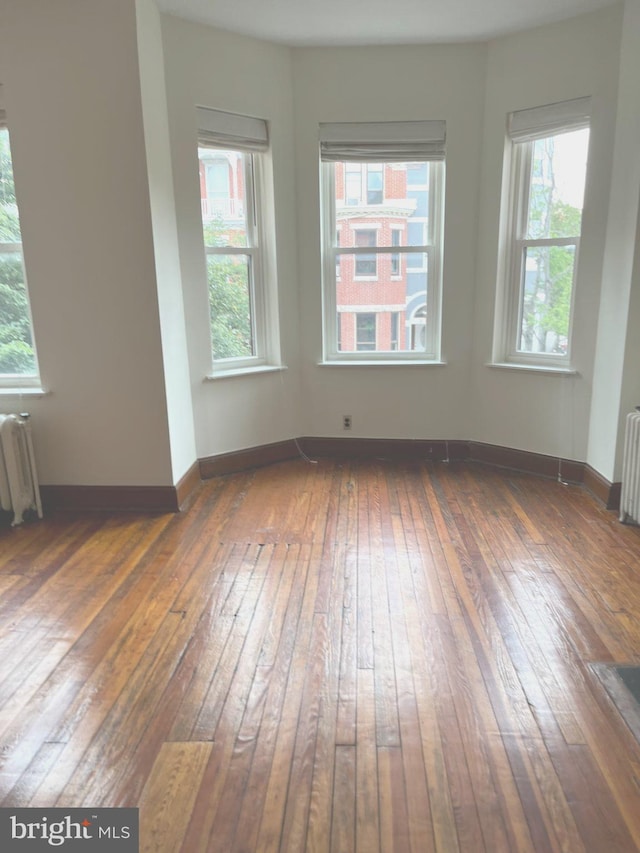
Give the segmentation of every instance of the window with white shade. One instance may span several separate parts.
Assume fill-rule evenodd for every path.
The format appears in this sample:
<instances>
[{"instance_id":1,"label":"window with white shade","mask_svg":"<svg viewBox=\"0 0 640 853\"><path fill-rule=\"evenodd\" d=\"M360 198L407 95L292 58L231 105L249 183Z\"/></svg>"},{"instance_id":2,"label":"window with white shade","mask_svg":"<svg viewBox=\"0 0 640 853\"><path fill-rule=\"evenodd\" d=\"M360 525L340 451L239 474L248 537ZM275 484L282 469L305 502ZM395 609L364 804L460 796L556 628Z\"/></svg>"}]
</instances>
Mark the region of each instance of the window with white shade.
<instances>
[{"instance_id":1,"label":"window with white shade","mask_svg":"<svg viewBox=\"0 0 640 853\"><path fill-rule=\"evenodd\" d=\"M509 207L504 219L505 251L502 261L503 272L497 307L494 361L523 365L564 368L570 366L572 325L577 275L588 152L590 98L576 100L514 112L508 118L510 167Z\"/></svg>"},{"instance_id":2,"label":"window with white shade","mask_svg":"<svg viewBox=\"0 0 640 853\"><path fill-rule=\"evenodd\" d=\"M444 189L445 123L441 121L368 123L333 123L320 125L321 192L323 247L323 326L324 360L329 362L438 361L440 357L440 331ZM423 334L415 335L413 315L418 304L424 308Z\"/></svg>"},{"instance_id":3,"label":"window with white shade","mask_svg":"<svg viewBox=\"0 0 640 853\"><path fill-rule=\"evenodd\" d=\"M0 386L38 385L39 381L23 255L20 222L15 190L9 133L4 112L0 107Z\"/></svg>"},{"instance_id":4,"label":"window with white shade","mask_svg":"<svg viewBox=\"0 0 640 853\"><path fill-rule=\"evenodd\" d=\"M267 249L269 243L265 234L265 172L263 159L269 150L268 126L263 120L200 107L197 111L201 211L206 259L213 373L250 369L278 362L275 283L269 273L275 262Z\"/></svg>"}]
</instances>

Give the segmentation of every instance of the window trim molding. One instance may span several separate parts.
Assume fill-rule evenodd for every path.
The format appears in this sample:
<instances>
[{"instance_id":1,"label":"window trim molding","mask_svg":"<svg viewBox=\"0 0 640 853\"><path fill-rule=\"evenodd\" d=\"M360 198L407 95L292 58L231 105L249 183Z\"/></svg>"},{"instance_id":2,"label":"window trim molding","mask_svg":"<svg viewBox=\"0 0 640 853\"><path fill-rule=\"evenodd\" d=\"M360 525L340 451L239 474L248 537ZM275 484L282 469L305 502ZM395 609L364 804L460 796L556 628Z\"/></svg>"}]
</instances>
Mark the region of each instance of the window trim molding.
<instances>
[{"instance_id":1,"label":"window trim molding","mask_svg":"<svg viewBox=\"0 0 640 853\"><path fill-rule=\"evenodd\" d=\"M251 329L254 351L253 355L219 359L214 357L211 335L211 325L209 320L209 369L206 379L257 373L281 369L277 277L275 250L275 217L272 212L273 190L267 178L269 170L264 158L269 157L267 123L260 119L246 119L250 127L264 126L264 138L256 143L250 138L245 145L240 137L226 143L216 142L206 129L198 128L197 147L236 151L243 155L243 169L245 216L247 227L247 247L214 247L203 245L206 269L208 256L243 254L249 258L249 297L251 301ZM245 117L197 107L198 119L204 114L242 119L240 126L244 126ZM205 271L206 304L208 315L211 309L208 290L208 277ZM260 137L257 130L254 135Z\"/></svg>"},{"instance_id":2,"label":"window trim molding","mask_svg":"<svg viewBox=\"0 0 640 853\"><path fill-rule=\"evenodd\" d=\"M575 373L572 363L572 343L582 226L577 236L558 238L525 238L530 193L533 146L536 140L589 128L588 110L590 98L581 99L512 113L507 117L508 134L515 123L517 130L506 138L503 175L508 177L508 186L503 185L501 225L500 229L497 286L494 320L494 331L491 364L498 367L510 366L545 372ZM518 350L524 282L524 252L528 246L575 246L566 354L535 352L529 353ZM565 117L561 123L557 117Z\"/></svg>"},{"instance_id":3,"label":"window trim molding","mask_svg":"<svg viewBox=\"0 0 640 853\"><path fill-rule=\"evenodd\" d=\"M427 352L416 350L395 350L372 352L367 355L366 361L375 364L443 364L441 353L441 316L443 277L445 163L443 159L420 159L430 164L429 191L429 243L417 246L342 247L331 243L337 225L334 170L337 159L320 159L321 242L322 264L322 364L363 364L362 351L342 352L337 349L338 336L337 319L338 312L336 286L336 258L341 255L374 254L414 254L427 256L427 269L406 270L408 272L426 272L430 309L427 319L427 340L433 344ZM350 227L354 230L362 229L359 223ZM366 222L365 229L375 227ZM354 276L354 282L365 280Z\"/></svg>"}]
</instances>

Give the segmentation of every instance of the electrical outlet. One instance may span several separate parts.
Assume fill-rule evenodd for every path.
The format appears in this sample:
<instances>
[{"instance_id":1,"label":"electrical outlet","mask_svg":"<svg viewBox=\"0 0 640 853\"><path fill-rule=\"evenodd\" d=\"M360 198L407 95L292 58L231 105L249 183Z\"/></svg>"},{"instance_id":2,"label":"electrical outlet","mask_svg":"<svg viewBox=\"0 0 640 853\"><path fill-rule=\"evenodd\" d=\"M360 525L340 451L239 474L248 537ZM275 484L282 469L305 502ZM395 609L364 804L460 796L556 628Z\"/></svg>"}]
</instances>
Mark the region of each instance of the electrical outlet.
<instances>
[{"instance_id":1,"label":"electrical outlet","mask_svg":"<svg viewBox=\"0 0 640 853\"><path fill-rule=\"evenodd\" d=\"M350 415L344 415L343 418L343 429L346 430L351 430L352 424L352 419Z\"/></svg>"}]
</instances>

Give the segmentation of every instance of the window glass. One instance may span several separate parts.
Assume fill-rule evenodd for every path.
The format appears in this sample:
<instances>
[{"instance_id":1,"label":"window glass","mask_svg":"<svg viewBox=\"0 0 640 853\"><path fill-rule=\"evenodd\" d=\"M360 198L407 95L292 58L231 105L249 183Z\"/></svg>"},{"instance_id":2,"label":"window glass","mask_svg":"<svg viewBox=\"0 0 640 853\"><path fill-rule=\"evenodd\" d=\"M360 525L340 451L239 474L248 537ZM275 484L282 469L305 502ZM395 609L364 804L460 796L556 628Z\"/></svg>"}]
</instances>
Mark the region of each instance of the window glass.
<instances>
[{"instance_id":1,"label":"window glass","mask_svg":"<svg viewBox=\"0 0 640 853\"><path fill-rule=\"evenodd\" d=\"M6 127L0 126L0 377L36 377L38 372L33 337L23 258L19 216L15 192L9 134Z\"/></svg>"},{"instance_id":2,"label":"window glass","mask_svg":"<svg viewBox=\"0 0 640 853\"><path fill-rule=\"evenodd\" d=\"M565 359L569 350L574 285L581 227L589 132L586 128L518 144L524 146L520 156L523 163L520 179L527 202L524 210L522 231L516 241L514 264L518 294L515 354L534 354ZM528 155L530 159L528 171L525 163Z\"/></svg>"},{"instance_id":3,"label":"window glass","mask_svg":"<svg viewBox=\"0 0 640 853\"><path fill-rule=\"evenodd\" d=\"M257 355L256 337L255 296L258 241L257 229L248 210L245 187L253 182L252 155L242 151L202 148L199 152L203 232L207 262L207 275L209 298L213 361L253 358Z\"/></svg>"},{"instance_id":4,"label":"window glass","mask_svg":"<svg viewBox=\"0 0 640 853\"><path fill-rule=\"evenodd\" d=\"M401 356L419 352L424 355L436 349L433 329L438 320L437 300L434 295L434 284L429 275L430 263L439 264L440 236L438 229L429 230L429 194L436 192L441 163L353 163L348 161L324 164L331 173L332 198L326 206L334 211L335 227L331 226L331 233L335 234L331 249L335 274L328 286L333 287L337 326L330 348L337 356L354 352L395 353ZM425 307L434 301L431 328L426 316L420 318L420 335L413 330L408 308L418 298ZM369 207L358 206L352 202L363 186L367 187ZM409 190L409 174L414 175L413 188ZM377 192L374 216L372 193ZM375 307L375 312L362 310L362 306ZM431 183L419 185L427 179ZM344 187L354 188L345 192Z\"/></svg>"}]
</instances>

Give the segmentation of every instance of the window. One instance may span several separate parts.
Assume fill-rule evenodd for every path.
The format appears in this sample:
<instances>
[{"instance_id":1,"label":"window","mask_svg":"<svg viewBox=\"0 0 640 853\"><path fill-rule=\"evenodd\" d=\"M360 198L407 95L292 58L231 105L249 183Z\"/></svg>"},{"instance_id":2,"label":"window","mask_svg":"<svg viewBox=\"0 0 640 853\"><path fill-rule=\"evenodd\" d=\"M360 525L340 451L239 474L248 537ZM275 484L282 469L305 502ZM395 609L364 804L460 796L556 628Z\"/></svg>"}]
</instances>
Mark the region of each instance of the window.
<instances>
[{"instance_id":1,"label":"window","mask_svg":"<svg viewBox=\"0 0 640 853\"><path fill-rule=\"evenodd\" d=\"M376 278L377 274L377 262L376 255L362 254L355 257L355 276L358 278ZM371 229L360 229L355 231L355 246L360 247L376 247L376 231Z\"/></svg>"},{"instance_id":2,"label":"window","mask_svg":"<svg viewBox=\"0 0 640 853\"><path fill-rule=\"evenodd\" d=\"M352 124L322 124L320 130L322 193L324 322L324 361L437 361L440 357L440 319L444 181L445 123L440 121ZM412 336L408 306L426 305L422 336Z\"/></svg>"},{"instance_id":3,"label":"window","mask_svg":"<svg viewBox=\"0 0 640 853\"><path fill-rule=\"evenodd\" d=\"M376 313L360 313L356 315L356 351L374 351L376 348Z\"/></svg>"},{"instance_id":4,"label":"window","mask_svg":"<svg viewBox=\"0 0 640 853\"><path fill-rule=\"evenodd\" d=\"M391 276L400 276L400 255L396 253L391 255ZM396 228L391 228L391 242L392 246L397 246L401 245L401 231Z\"/></svg>"},{"instance_id":5,"label":"window","mask_svg":"<svg viewBox=\"0 0 640 853\"><path fill-rule=\"evenodd\" d=\"M390 347L392 351L396 351L398 349L399 341L399 319L400 317L399 312L393 312L390 319L391 321L391 336L390 334L391 347Z\"/></svg>"},{"instance_id":6,"label":"window","mask_svg":"<svg viewBox=\"0 0 640 853\"><path fill-rule=\"evenodd\" d=\"M384 178L383 163L355 163L351 162L346 164L344 171L344 196L345 204L349 206L377 205L383 202L383 182Z\"/></svg>"},{"instance_id":7,"label":"window","mask_svg":"<svg viewBox=\"0 0 640 853\"><path fill-rule=\"evenodd\" d=\"M366 164L367 176L367 205L373 205L382 204L383 200L383 164Z\"/></svg>"},{"instance_id":8,"label":"window","mask_svg":"<svg viewBox=\"0 0 640 853\"><path fill-rule=\"evenodd\" d=\"M495 360L534 366L568 367L570 363L572 312L578 262L589 137L589 98L512 113L509 119L511 167L510 204L506 224L507 239L502 290L496 327Z\"/></svg>"},{"instance_id":9,"label":"window","mask_svg":"<svg viewBox=\"0 0 640 853\"><path fill-rule=\"evenodd\" d=\"M263 207L263 158L268 148L267 126L265 121L198 107L198 148L202 221L206 259L213 373L252 368L275 362L275 331L269 304L274 298L267 281Z\"/></svg>"},{"instance_id":10,"label":"window","mask_svg":"<svg viewBox=\"0 0 640 853\"><path fill-rule=\"evenodd\" d=\"M24 267L19 217L14 185L10 141L4 113L0 108L0 384L5 386L20 385L36 385L39 380Z\"/></svg>"}]
</instances>

